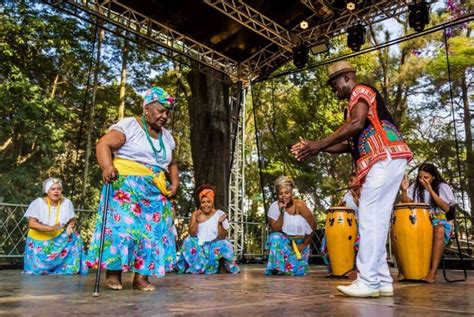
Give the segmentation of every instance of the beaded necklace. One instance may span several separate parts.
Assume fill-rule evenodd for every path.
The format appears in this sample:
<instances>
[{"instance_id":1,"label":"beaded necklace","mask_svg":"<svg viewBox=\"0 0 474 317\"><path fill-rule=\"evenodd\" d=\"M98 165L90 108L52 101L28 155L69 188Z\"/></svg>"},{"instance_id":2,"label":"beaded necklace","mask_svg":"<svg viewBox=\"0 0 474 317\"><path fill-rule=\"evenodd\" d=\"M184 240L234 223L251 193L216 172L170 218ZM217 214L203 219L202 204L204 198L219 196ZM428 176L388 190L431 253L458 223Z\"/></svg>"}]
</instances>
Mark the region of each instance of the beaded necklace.
<instances>
[{"instance_id":1,"label":"beaded necklace","mask_svg":"<svg viewBox=\"0 0 474 317\"><path fill-rule=\"evenodd\" d=\"M148 131L148 126L144 114L141 118L141 121L143 125L143 128L145 132L148 142L150 145L153 151L157 163L163 162L166 158L166 149L164 145L162 133L161 130L158 134L158 138L160 146L159 150L156 149L152 141Z\"/></svg>"}]
</instances>

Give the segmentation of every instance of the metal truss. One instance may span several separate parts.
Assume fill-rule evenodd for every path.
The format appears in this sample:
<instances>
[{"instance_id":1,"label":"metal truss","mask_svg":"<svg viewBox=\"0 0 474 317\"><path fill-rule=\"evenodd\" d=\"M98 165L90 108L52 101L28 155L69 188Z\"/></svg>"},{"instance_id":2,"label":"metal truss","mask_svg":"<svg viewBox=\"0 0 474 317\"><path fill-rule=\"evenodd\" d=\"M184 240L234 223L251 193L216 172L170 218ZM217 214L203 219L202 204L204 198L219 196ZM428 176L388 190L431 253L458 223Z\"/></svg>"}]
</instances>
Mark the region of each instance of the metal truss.
<instances>
[{"instance_id":1,"label":"metal truss","mask_svg":"<svg viewBox=\"0 0 474 317\"><path fill-rule=\"evenodd\" d=\"M352 11L344 10L340 16L334 19L330 19L320 24L306 30L302 31L298 34L299 40L310 47L315 44L323 38L330 38L338 35L345 31L350 26L358 22L369 24L378 23L390 18L397 17L404 13L408 10L406 4L398 1L389 1L378 1L377 3L367 6L360 10L356 10ZM291 59L292 55L289 52L279 49L276 53L274 45L269 45L256 53L242 64L254 74L259 74L263 76L276 69L284 63ZM293 27L292 32L296 32L300 25Z\"/></svg>"},{"instance_id":2,"label":"metal truss","mask_svg":"<svg viewBox=\"0 0 474 317\"><path fill-rule=\"evenodd\" d=\"M245 190L244 142L245 128L245 91L240 84L234 96L230 97L229 101L232 120L231 121L231 131L232 135L231 142L231 149L233 149L233 154L229 185L229 200L228 211L230 223L229 238L233 243L235 255L240 259L243 255L245 246L245 218L246 213L244 204Z\"/></svg>"},{"instance_id":3,"label":"metal truss","mask_svg":"<svg viewBox=\"0 0 474 317\"><path fill-rule=\"evenodd\" d=\"M293 46L290 32L286 29L243 2L239 0L204 0L205 3L221 12L246 27L266 38L286 50L291 51Z\"/></svg>"},{"instance_id":4,"label":"metal truss","mask_svg":"<svg viewBox=\"0 0 474 317\"><path fill-rule=\"evenodd\" d=\"M228 75L235 80L242 78L248 78L248 71L241 68L236 61L183 34L172 29L161 23L142 14L135 10L128 7L117 1L83 0L66 0L65 2L69 3L112 24L116 25L158 44L162 47L169 50L171 56L179 55L187 57Z\"/></svg>"},{"instance_id":5,"label":"metal truss","mask_svg":"<svg viewBox=\"0 0 474 317\"><path fill-rule=\"evenodd\" d=\"M325 6L333 10L329 5L330 1L316 0L301 0L301 2L313 10L315 15L323 18L323 22L306 30L301 30L297 24L289 30L270 19L240 0L202 0L208 5L269 40L270 44L258 51L246 60L240 63L209 47L135 10L124 5L118 0L65 0L64 2L72 5L98 17L109 23L113 24L150 40L166 50L169 56L173 58L180 58L185 57L228 75L232 81L239 81L248 82L258 77L265 76L292 58L292 47L297 44L293 41L303 42L310 46L315 44L322 38L329 38L340 34L348 27L360 21L365 24L371 24L380 22L386 19L399 16L407 11L407 4L401 1L387 0L379 1L356 10L340 10L326 16L322 15L321 7Z\"/></svg>"}]
</instances>

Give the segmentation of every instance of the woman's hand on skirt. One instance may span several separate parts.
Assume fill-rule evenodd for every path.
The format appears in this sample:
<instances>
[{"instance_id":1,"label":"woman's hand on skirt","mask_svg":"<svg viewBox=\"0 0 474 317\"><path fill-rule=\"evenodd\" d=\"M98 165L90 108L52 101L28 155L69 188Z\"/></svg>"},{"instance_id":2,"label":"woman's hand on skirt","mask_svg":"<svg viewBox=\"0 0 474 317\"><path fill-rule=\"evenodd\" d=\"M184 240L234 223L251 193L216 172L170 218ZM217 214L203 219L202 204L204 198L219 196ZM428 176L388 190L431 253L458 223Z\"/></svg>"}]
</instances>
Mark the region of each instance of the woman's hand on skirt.
<instances>
[{"instance_id":1,"label":"woman's hand on skirt","mask_svg":"<svg viewBox=\"0 0 474 317\"><path fill-rule=\"evenodd\" d=\"M71 225L68 225L66 229L67 235L70 235L75 231L74 224L69 224Z\"/></svg>"},{"instance_id":2,"label":"woman's hand on skirt","mask_svg":"<svg viewBox=\"0 0 474 317\"><path fill-rule=\"evenodd\" d=\"M114 180L118 177L118 170L112 165L104 168L103 169L102 174L102 178L105 183L109 183Z\"/></svg>"}]
</instances>

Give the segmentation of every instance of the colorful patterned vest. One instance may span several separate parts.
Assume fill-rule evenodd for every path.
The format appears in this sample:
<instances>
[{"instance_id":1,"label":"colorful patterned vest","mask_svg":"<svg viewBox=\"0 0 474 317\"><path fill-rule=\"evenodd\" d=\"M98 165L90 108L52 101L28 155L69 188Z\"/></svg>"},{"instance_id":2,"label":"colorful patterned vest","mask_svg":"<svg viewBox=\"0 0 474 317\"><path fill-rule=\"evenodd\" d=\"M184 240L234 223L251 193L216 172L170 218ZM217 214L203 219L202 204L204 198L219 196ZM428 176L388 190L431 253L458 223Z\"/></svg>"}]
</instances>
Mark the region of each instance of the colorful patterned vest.
<instances>
[{"instance_id":1,"label":"colorful patterned vest","mask_svg":"<svg viewBox=\"0 0 474 317\"><path fill-rule=\"evenodd\" d=\"M375 88L364 84L358 84L353 88L349 102L348 111L349 117L353 107L362 99L369 105L369 109L363 130L355 135L349 142L351 147L351 151L356 165L358 180L362 183L371 167L377 162L387 158L387 151L393 159L404 158L408 160L412 159L413 155L406 143L403 141L403 137L389 112L381 95Z\"/></svg>"}]
</instances>

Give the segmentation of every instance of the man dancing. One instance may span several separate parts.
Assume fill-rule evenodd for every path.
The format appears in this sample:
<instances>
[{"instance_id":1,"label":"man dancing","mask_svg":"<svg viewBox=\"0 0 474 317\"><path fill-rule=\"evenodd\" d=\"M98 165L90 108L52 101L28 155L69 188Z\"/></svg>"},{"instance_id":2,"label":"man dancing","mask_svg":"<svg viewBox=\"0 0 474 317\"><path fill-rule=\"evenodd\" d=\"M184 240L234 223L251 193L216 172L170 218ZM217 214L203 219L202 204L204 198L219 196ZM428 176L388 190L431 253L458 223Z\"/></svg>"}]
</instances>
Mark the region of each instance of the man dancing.
<instances>
[{"instance_id":1,"label":"man dancing","mask_svg":"<svg viewBox=\"0 0 474 317\"><path fill-rule=\"evenodd\" d=\"M368 297L393 296L393 286L386 258L386 242L393 204L400 186L408 160L412 159L412 153L404 141L388 110L382 97L376 89L368 85L357 83L355 69L348 61L341 61L331 65L328 69L329 76L328 83L339 100L348 99L347 117L345 123L330 135L320 140L312 141L301 138L299 142L292 146L291 153L299 160L305 160L322 152L337 154L351 152L357 166L357 176L362 187L359 203L359 220L360 244L357 257L358 279L350 285L336 287L341 292L352 297Z\"/></svg>"}]
</instances>

